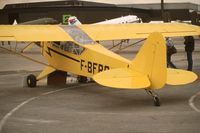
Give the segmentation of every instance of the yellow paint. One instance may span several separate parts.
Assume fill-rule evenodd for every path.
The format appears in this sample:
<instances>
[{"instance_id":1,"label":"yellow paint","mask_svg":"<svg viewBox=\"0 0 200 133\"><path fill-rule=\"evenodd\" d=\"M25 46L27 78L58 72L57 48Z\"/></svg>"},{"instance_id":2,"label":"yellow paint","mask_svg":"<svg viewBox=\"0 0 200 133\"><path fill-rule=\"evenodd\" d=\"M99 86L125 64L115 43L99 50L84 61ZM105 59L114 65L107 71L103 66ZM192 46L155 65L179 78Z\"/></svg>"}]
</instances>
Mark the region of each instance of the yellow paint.
<instances>
[{"instance_id":1,"label":"yellow paint","mask_svg":"<svg viewBox=\"0 0 200 133\"><path fill-rule=\"evenodd\" d=\"M163 87L165 85L166 81L166 70L167 72L166 65L166 48L165 41L161 33L152 33L145 42L144 44L139 51L135 58L127 68L109 70L105 72L103 72L94 76L94 80L103 85L117 88L118 85L119 87L120 88L145 88L149 87L151 89L159 89Z\"/></svg>"},{"instance_id":2,"label":"yellow paint","mask_svg":"<svg viewBox=\"0 0 200 133\"><path fill-rule=\"evenodd\" d=\"M200 33L200 27L192 25L179 23L163 23L159 24L141 23L138 23L134 24L117 24L119 25L114 24L96 25L80 25L79 27L82 29L91 36L92 39L97 40L113 40L128 39L132 39L147 38L149 35L150 34L154 32L160 32L165 37L187 36L190 35L199 35Z\"/></svg>"},{"instance_id":3,"label":"yellow paint","mask_svg":"<svg viewBox=\"0 0 200 133\"><path fill-rule=\"evenodd\" d=\"M150 86L150 82L148 77L145 75L136 71L134 71L128 68L116 68L118 69L114 69L99 73L99 74L94 75L93 79L98 83L102 85L111 87L115 88L119 88L124 89L122 88L129 89L135 89L146 88Z\"/></svg>"},{"instance_id":4,"label":"yellow paint","mask_svg":"<svg viewBox=\"0 0 200 133\"><path fill-rule=\"evenodd\" d=\"M148 76L151 83L150 89L159 89L163 87L166 81L166 48L165 41L161 33L151 33L148 38L145 42L144 44L139 51L135 58L132 62L132 64L131 68L134 70L144 74Z\"/></svg>"},{"instance_id":5,"label":"yellow paint","mask_svg":"<svg viewBox=\"0 0 200 133\"><path fill-rule=\"evenodd\" d=\"M40 73L36 79L39 80L40 80L45 77L49 74L55 71L56 69L53 68L49 66L46 66L48 67L44 67L46 68Z\"/></svg>"},{"instance_id":6,"label":"yellow paint","mask_svg":"<svg viewBox=\"0 0 200 133\"><path fill-rule=\"evenodd\" d=\"M160 32L165 37L187 36L192 35L200 35L200 27L192 25L179 23L163 23L159 24L141 23L136 23L132 24L115 24L93 25L81 25L77 26L79 27L84 31L94 40L111 40L130 39L147 38L151 33L156 32ZM19 41L73 41L71 37L62 30L63 29L58 26L60 25L0 25L0 39L6 41Z\"/></svg>"},{"instance_id":7,"label":"yellow paint","mask_svg":"<svg viewBox=\"0 0 200 133\"><path fill-rule=\"evenodd\" d=\"M174 69L168 68L167 71L167 79L166 83L170 85L181 85L190 83L196 80L198 77L194 72L183 70L178 69Z\"/></svg>"},{"instance_id":8,"label":"yellow paint","mask_svg":"<svg viewBox=\"0 0 200 133\"><path fill-rule=\"evenodd\" d=\"M54 47L50 44L46 42L44 46L44 51L48 51L48 47L53 50L50 50L51 56L45 52L44 53L45 59L46 57L50 65L58 69L59 70L70 72L79 75L90 77L99 72L99 67L103 67L103 70L108 70L107 66L109 69L121 67L127 67L130 62L130 61L106 49L102 46L99 44L83 45L84 49L83 53L80 55L75 55L75 54L64 51L59 48ZM53 52L56 51L58 52Z\"/></svg>"},{"instance_id":9,"label":"yellow paint","mask_svg":"<svg viewBox=\"0 0 200 133\"><path fill-rule=\"evenodd\" d=\"M71 37L67 34L57 25L0 25L0 39L2 39L4 41L28 41L32 42L37 41L72 41ZM6 39L3 39L4 38Z\"/></svg>"}]
</instances>

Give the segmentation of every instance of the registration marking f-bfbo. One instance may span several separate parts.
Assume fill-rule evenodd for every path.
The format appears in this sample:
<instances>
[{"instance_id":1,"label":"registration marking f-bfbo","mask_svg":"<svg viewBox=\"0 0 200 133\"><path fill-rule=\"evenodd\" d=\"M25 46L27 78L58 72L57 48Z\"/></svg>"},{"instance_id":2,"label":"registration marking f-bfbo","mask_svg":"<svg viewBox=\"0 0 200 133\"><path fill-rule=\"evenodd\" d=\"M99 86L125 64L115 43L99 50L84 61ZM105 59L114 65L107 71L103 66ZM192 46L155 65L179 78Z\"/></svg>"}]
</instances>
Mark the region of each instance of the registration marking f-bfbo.
<instances>
[{"instance_id":1,"label":"registration marking f-bfbo","mask_svg":"<svg viewBox=\"0 0 200 133\"><path fill-rule=\"evenodd\" d=\"M81 69L82 71L85 67L86 68L88 73L93 73L93 74L97 72L101 72L107 70L111 69L110 68L109 66L97 63L96 63L89 61L81 60Z\"/></svg>"}]
</instances>

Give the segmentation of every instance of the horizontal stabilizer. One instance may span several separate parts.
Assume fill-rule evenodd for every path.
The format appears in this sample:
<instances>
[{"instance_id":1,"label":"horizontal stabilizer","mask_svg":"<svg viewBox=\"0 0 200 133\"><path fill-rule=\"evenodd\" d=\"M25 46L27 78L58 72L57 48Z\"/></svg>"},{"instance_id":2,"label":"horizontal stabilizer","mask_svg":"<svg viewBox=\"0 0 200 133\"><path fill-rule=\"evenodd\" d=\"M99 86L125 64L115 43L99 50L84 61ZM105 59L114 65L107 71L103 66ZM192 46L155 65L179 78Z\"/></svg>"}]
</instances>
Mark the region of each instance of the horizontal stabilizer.
<instances>
[{"instance_id":1,"label":"horizontal stabilizer","mask_svg":"<svg viewBox=\"0 0 200 133\"><path fill-rule=\"evenodd\" d=\"M196 74L190 71L183 70L179 69L174 69L168 68L167 71L167 84L172 85L181 85L191 83L197 79L198 77Z\"/></svg>"},{"instance_id":2,"label":"horizontal stabilizer","mask_svg":"<svg viewBox=\"0 0 200 133\"><path fill-rule=\"evenodd\" d=\"M147 76L138 72L132 70L127 68L119 68L117 69L113 69L99 73L93 76L93 79L98 83L105 86L116 88L133 89L135 89L146 88L150 86L150 82Z\"/></svg>"}]
</instances>

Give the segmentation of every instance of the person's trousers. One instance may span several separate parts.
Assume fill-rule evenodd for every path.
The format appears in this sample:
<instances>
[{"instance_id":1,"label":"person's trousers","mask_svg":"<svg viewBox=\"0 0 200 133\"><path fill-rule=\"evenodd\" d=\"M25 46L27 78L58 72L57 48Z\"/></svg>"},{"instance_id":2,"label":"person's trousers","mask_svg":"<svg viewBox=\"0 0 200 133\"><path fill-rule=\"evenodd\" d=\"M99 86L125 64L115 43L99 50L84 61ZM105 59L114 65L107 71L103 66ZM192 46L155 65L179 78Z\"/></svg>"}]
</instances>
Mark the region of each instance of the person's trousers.
<instances>
[{"instance_id":1,"label":"person's trousers","mask_svg":"<svg viewBox=\"0 0 200 133\"><path fill-rule=\"evenodd\" d=\"M192 71L193 63L192 56L192 52L187 52L187 57L188 65L188 69L186 70Z\"/></svg>"},{"instance_id":2,"label":"person's trousers","mask_svg":"<svg viewBox=\"0 0 200 133\"><path fill-rule=\"evenodd\" d=\"M176 67L172 62L171 59L171 55L169 54L167 54L167 65L173 68L177 68Z\"/></svg>"}]
</instances>

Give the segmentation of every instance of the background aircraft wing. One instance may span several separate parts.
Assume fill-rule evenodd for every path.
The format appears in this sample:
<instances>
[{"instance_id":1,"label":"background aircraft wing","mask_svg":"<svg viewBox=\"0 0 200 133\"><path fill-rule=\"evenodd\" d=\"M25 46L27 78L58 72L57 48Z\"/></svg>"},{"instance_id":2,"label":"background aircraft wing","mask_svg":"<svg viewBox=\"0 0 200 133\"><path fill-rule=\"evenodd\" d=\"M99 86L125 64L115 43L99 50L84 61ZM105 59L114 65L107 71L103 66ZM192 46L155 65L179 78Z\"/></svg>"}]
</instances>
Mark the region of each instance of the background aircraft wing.
<instances>
[{"instance_id":1,"label":"background aircraft wing","mask_svg":"<svg viewBox=\"0 0 200 133\"><path fill-rule=\"evenodd\" d=\"M94 25L79 25L79 27L87 33L92 39L97 41L106 40L115 40L128 39L132 39L147 38L149 34L154 32L158 32L162 33L164 37L186 36L192 35L200 35L200 27L192 25L179 23L164 23L158 24L142 23L139 23L135 24L125 24L127 25L119 24L114 24Z\"/></svg>"},{"instance_id":2,"label":"background aircraft wing","mask_svg":"<svg viewBox=\"0 0 200 133\"><path fill-rule=\"evenodd\" d=\"M56 25L0 25L0 41L28 41L32 42L49 41L71 41L73 40L60 26Z\"/></svg>"}]
</instances>

